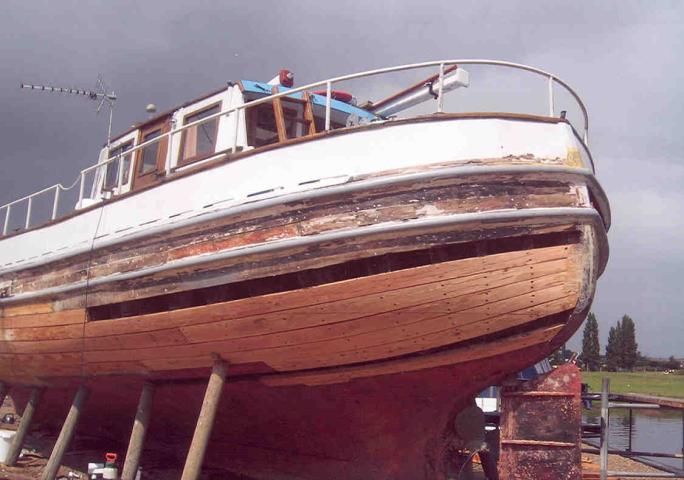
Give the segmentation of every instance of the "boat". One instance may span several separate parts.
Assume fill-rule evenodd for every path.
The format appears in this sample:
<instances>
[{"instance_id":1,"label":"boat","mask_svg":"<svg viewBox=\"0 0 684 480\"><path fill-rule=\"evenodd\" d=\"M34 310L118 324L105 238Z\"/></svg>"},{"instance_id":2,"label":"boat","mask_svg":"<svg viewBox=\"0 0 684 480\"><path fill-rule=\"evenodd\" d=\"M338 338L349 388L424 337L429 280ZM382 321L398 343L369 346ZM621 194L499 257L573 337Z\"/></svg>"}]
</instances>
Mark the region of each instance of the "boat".
<instances>
[{"instance_id":1,"label":"boat","mask_svg":"<svg viewBox=\"0 0 684 480\"><path fill-rule=\"evenodd\" d=\"M217 358L228 365L227 382L206 460L241 478L298 479L447 478L454 434L452 420L481 391L547 357L576 331L588 312L608 256L609 203L597 179L588 143L588 114L578 94L559 77L534 67L502 61L465 59L427 62L351 74L295 88L293 73L283 69L271 82L240 80L131 127L105 144L96 163L80 172L73 186L55 185L0 207L4 220L0 249L0 377L21 407L33 387L46 387L36 421L59 426L76 386L86 385L91 393L80 421L127 439L141 384L156 384L150 437L176 438L179 458L184 455L200 408L209 372ZM522 72L545 80L548 114L489 112L447 113L444 106L447 92L465 96L471 79L466 67ZM381 100L362 103L338 86L350 80L365 85L394 73L423 70L430 76ZM556 92L562 91L581 119L577 130L557 105ZM415 112L428 105L432 113Z\"/></svg>"}]
</instances>

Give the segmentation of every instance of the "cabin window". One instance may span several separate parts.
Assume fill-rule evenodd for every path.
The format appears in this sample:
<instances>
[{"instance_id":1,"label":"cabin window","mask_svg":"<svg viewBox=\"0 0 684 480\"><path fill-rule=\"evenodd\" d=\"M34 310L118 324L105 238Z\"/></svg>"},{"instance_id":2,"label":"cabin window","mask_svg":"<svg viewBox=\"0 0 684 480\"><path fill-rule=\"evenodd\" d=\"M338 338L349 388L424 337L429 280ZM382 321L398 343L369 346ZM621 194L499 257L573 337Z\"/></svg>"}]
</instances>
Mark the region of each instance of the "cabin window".
<instances>
[{"instance_id":1,"label":"cabin window","mask_svg":"<svg viewBox=\"0 0 684 480\"><path fill-rule=\"evenodd\" d=\"M307 101L284 98L281 101L284 123L285 136L288 139L296 138L307 135L314 132L310 131L311 125L311 121L306 114Z\"/></svg>"},{"instance_id":2,"label":"cabin window","mask_svg":"<svg viewBox=\"0 0 684 480\"><path fill-rule=\"evenodd\" d=\"M247 131L248 139L248 144L255 147L263 146L279 142L277 125L272 102L268 102L253 107L246 110Z\"/></svg>"},{"instance_id":3,"label":"cabin window","mask_svg":"<svg viewBox=\"0 0 684 480\"><path fill-rule=\"evenodd\" d=\"M119 186L118 175L120 162L123 162L122 171L122 178L121 185L125 185L128 183L131 157L130 153L108 163L105 180L104 190L111 190ZM109 158L120 156L133 147L133 142L130 141L109 150Z\"/></svg>"},{"instance_id":4,"label":"cabin window","mask_svg":"<svg viewBox=\"0 0 684 480\"><path fill-rule=\"evenodd\" d=\"M181 157L179 161L180 164L190 163L208 157L215 153L219 119L218 117L206 122L184 130L181 142ZM189 116L185 117L184 124L186 125L218 113L220 108L220 104L215 104Z\"/></svg>"},{"instance_id":5,"label":"cabin window","mask_svg":"<svg viewBox=\"0 0 684 480\"><path fill-rule=\"evenodd\" d=\"M155 142L141 149L141 160L138 165L138 174L143 175L149 173L157 169L157 160L160 146L159 142ZM162 134L161 128L143 135L142 141L143 143L157 138Z\"/></svg>"},{"instance_id":6,"label":"cabin window","mask_svg":"<svg viewBox=\"0 0 684 480\"><path fill-rule=\"evenodd\" d=\"M346 127L346 123L348 115L347 113L333 109L331 109L331 114L330 129L332 130ZM321 132L325 131L325 107L320 105L314 105L313 110L313 114L316 131Z\"/></svg>"},{"instance_id":7,"label":"cabin window","mask_svg":"<svg viewBox=\"0 0 684 480\"><path fill-rule=\"evenodd\" d=\"M156 182L160 173L164 171L167 149L167 139L164 138L141 148L136 156L135 174L133 187L136 189L150 184ZM138 144L156 139L166 134L169 127L169 117L164 117L149 125L149 127L141 131Z\"/></svg>"}]
</instances>

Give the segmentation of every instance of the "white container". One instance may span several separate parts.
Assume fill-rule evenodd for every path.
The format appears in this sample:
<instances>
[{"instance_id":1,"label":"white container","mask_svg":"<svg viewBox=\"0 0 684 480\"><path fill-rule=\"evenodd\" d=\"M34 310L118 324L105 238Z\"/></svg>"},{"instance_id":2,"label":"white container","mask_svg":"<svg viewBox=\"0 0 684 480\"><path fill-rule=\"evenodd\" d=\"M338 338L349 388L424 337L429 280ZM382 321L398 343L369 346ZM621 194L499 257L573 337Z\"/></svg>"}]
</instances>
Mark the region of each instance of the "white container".
<instances>
[{"instance_id":1,"label":"white container","mask_svg":"<svg viewBox=\"0 0 684 480\"><path fill-rule=\"evenodd\" d=\"M16 434L16 432L11 430L0 429L0 463L5 463L10 446L13 438Z\"/></svg>"}]
</instances>

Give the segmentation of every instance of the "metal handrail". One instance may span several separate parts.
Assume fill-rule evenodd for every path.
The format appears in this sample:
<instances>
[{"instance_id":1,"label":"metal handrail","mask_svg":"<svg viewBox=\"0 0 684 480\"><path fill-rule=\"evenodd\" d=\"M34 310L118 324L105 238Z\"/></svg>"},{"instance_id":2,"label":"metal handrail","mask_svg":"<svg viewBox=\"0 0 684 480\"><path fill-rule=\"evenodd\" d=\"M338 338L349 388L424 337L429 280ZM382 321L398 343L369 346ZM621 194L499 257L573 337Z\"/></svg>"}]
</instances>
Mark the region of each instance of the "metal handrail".
<instances>
[{"instance_id":1,"label":"metal handrail","mask_svg":"<svg viewBox=\"0 0 684 480\"><path fill-rule=\"evenodd\" d=\"M33 198L54 189L55 193L53 205L52 220L56 219L59 203L59 191L69 190L80 182L78 206L84 200L85 176L92 171L99 169L106 169L109 164L128 155L155 143L168 140L167 156L171 157L173 136L186 130L208 122L220 117L236 113L233 151L237 151L237 140L239 128L239 112L279 98L325 86L326 91L325 118L325 130L331 130L331 117L332 85L340 82L383 74L438 66L439 86L437 94L438 112L443 112L443 81L446 67L454 65L486 65L506 67L531 72L548 79L548 94L549 116L554 117L554 97L553 86L555 82L565 89L576 101L582 112L584 122L583 135L583 143L588 148L589 132L589 119L587 110L579 96L568 84L553 74L531 66L510 62L482 59L461 59L457 60L442 60L409 64L365 71L331 78L263 97L246 103L208 116L196 121L172 129L164 134L140 144L115 156L81 170L73 185L67 188L59 183L0 206L0 211L6 209L2 235L6 235L12 206L24 201L28 202L25 225L26 230L30 227L31 207ZM123 167L119 165L116 184L121 188L123 176ZM132 179L134 160L129 167L129 179Z\"/></svg>"},{"instance_id":2,"label":"metal handrail","mask_svg":"<svg viewBox=\"0 0 684 480\"><path fill-rule=\"evenodd\" d=\"M601 403L600 432L599 458L600 462L599 470L600 476L600 480L606 480L612 476L623 477L664 478L684 478L684 445L681 454L665 454L661 452L631 452L631 413L632 409L642 409L659 408L659 405L644 403L614 402L610 401L610 379L605 376L602 380ZM629 409L630 415L630 434L628 451L619 453L629 457L643 456L652 457L677 458L682 459L682 469L677 472L660 472L656 473L644 472L635 472L613 471L609 470L608 465L608 457L610 452L609 443L609 434L610 418L609 411L614 408L625 408ZM684 411L682 411L683 415L682 421L683 433L684 436Z\"/></svg>"}]
</instances>

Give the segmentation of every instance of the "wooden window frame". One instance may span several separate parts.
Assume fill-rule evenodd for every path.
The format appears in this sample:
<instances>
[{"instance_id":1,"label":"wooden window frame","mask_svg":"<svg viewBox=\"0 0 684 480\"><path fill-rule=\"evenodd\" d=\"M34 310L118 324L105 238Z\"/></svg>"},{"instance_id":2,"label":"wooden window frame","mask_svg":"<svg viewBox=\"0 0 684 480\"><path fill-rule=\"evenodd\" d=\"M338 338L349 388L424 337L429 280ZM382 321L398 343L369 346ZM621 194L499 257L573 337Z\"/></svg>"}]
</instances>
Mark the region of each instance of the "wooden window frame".
<instances>
[{"instance_id":1,"label":"wooden window frame","mask_svg":"<svg viewBox=\"0 0 684 480\"><path fill-rule=\"evenodd\" d=\"M278 126L278 121L275 115L275 111L273 101L268 101L248 109L245 111L246 121L246 133L248 144L255 148L260 148L280 143L280 130ZM258 117L256 111L261 108L269 108L274 115L275 129L275 133L278 138L276 141L263 145L257 146L250 141L251 132L256 132Z\"/></svg>"},{"instance_id":2,"label":"wooden window frame","mask_svg":"<svg viewBox=\"0 0 684 480\"><path fill-rule=\"evenodd\" d=\"M285 98L286 102L299 103L297 104L303 105L303 110L304 120L295 119L294 121L305 124L307 124L307 132L302 137L311 135L316 133L316 131L313 114L313 109L310 97L306 92L302 95L302 99L291 98L289 97ZM288 140L282 97L278 97L273 100L273 106L278 134L279 142L283 142ZM272 90L274 94L278 93L278 87L274 86Z\"/></svg>"},{"instance_id":3,"label":"wooden window frame","mask_svg":"<svg viewBox=\"0 0 684 480\"><path fill-rule=\"evenodd\" d=\"M130 147L125 150L119 159L120 162L124 160L127 154L131 156L130 161L131 162L135 162L136 152L131 152L126 154L127 151L133 149L136 144L133 138L121 143L115 147L109 149L107 155L111 158L111 150L117 150L130 144ZM115 162L110 162L105 170L104 179L101 191L104 192L114 192L119 186L118 181L111 187L107 186L107 176L109 168ZM123 168L123 176L124 178L121 183L122 189L130 180L130 164L129 162L128 169ZM120 167L117 164L117 175L116 180L118 180L118 171Z\"/></svg>"},{"instance_id":4,"label":"wooden window frame","mask_svg":"<svg viewBox=\"0 0 684 480\"><path fill-rule=\"evenodd\" d=\"M134 171L131 190L139 189L158 182L160 177L164 175L168 144L168 139L164 138L158 141L159 146L156 160L155 169L149 171L144 173L139 173L140 165L142 161L144 151L144 147L136 152ZM167 117L147 126L139 132L137 145L143 144L145 136L155 131L160 130L160 137L169 132L170 124L170 117Z\"/></svg>"},{"instance_id":5,"label":"wooden window frame","mask_svg":"<svg viewBox=\"0 0 684 480\"><path fill-rule=\"evenodd\" d=\"M218 137L220 120L221 116L215 118L216 122L216 134L213 140L212 152L207 154L199 155L185 159L183 157L184 150L186 139L187 129L182 132L178 158L176 166L178 167L183 166L200 161L215 155L216 153L216 148ZM187 125L187 118L200 114L208 110L218 107L220 113L222 104L222 100L219 101L184 115L183 121L183 125Z\"/></svg>"}]
</instances>

